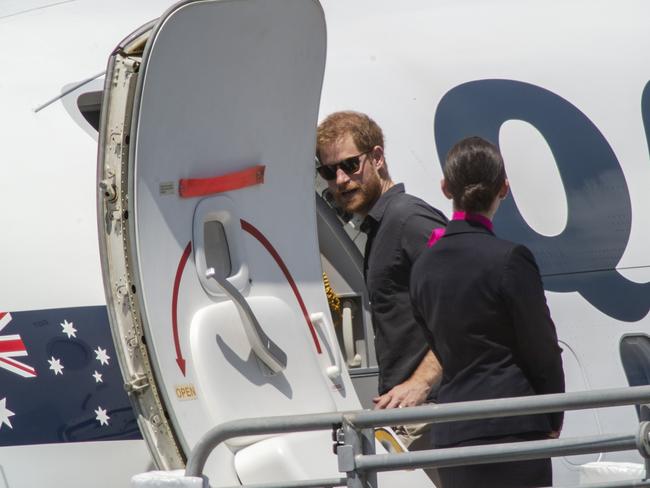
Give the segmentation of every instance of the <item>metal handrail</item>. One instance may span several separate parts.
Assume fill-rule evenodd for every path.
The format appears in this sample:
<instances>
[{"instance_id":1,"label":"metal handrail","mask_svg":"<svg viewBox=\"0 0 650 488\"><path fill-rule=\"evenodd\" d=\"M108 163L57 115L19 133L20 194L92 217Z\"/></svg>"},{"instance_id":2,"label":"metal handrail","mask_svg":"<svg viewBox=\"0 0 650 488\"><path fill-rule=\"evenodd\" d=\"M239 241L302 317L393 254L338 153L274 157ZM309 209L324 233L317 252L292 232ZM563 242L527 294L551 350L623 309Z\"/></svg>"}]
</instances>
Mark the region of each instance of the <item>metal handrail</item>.
<instances>
[{"instance_id":1,"label":"metal handrail","mask_svg":"<svg viewBox=\"0 0 650 488\"><path fill-rule=\"evenodd\" d=\"M596 390L523 397L508 398L423 406L391 410L336 412L295 416L257 418L236 420L224 423L208 431L199 441L190 454L186 469L186 476L200 476L210 453L217 445L231 438L248 435L273 434L321 430L346 426L346 432L359 433L363 429L393 425L404 425L426 422L432 423L523 415L593 408L650 403L650 386ZM339 449L339 464L347 467L341 471L359 473L428 466L449 466L546 457L553 455L573 454L638 448L644 456L648 455L648 434L650 424L642 423L640 433L584 437L576 439L558 439L524 442L513 444L499 444L391 454L368 455L358 449ZM349 481L347 486L363 486Z\"/></svg>"},{"instance_id":2,"label":"metal handrail","mask_svg":"<svg viewBox=\"0 0 650 488\"><path fill-rule=\"evenodd\" d=\"M553 439L497 444L466 446L461 449L455 447L399 453L367 455L357 455L355 461L355 465L358 470L386 471L407 469L415 464L421 467L449 467L474 464L483 464L497 462L520 461L545 457L538 454L552 450L555 455L576 455L637 449L637 433L633 434L615 434L587 436L579 438Z\"/></svg>"},{"instance_id":3,"label":"metal handrail","mask_svg":"<svg viewBox=\"0 0 650 488\"><path fill-rule=\"evenodd\" d=\"M245 488L273 488L271 487L280 488L329 488L345 486L348 479L344 477L342 478L320 479L305 481L285 481L280 484L270 483L261 483L247 484ZM235 485L237 486L223 487L224 488L242 488L242 485Z\"/></svg>"},{"instance_id":4,"label":"metal handrail","mask_svg":"<svg viewBox=\"0 0 650 488\"><path fill-rule=\"evenodd\" d=\"M599 483L592 483L585 485L579 485L583 488L629 488L646 487L650 487L650 480L618 480L620 481L615 481ZM565 486L563 487L555 487L558 488L576 488L573 486ZM243 488L239 486L238 488Z\"/></svg>"},{"instance_id":5,"label":"metal handrail","mask_svg":"<svg viewBox=\"0 0 650 488\"><path fill-rule=\"evenodd\" d=\"M425 422L436 423L464 420L471 420L543 413L650 403L650 386L631 387L552 394L472 401L442 404L425 405L406 409L376 410L365 410L345 413L346 417L357 427L375 427L389 425L402 425Z\"/></svg>"}]
</instances>

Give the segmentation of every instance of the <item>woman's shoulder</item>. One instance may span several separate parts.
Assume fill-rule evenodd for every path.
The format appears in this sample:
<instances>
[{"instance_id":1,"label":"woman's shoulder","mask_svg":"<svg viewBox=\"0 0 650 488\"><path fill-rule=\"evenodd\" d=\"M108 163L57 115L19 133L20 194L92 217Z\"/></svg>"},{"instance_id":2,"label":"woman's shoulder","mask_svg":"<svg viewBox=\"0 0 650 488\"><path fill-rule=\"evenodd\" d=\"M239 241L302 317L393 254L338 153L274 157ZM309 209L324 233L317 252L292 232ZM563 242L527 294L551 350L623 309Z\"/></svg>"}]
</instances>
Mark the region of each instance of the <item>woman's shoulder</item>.
<instances>
[{"instance_id":1,"label":"woman's shoulder","mask_svg":"<svg viewBox=\"0 0 650 488\"><path fill-rule=\"evenodd\" d=\"M529 267L533 267L538 270L538 266L534 255L529 248L522 244L502 239L498 239L501 243L506 263L510 267L518 268L522 266Z\"/></svg>"},{"instance_id":2,"label":"woman's shoulder","mask_svg":"<svg viewBox=\"0 0 650 488\"><path fill-rule=\"evenodd\" d=\"M535 263L535 259L533 254L525 245L492 235L491 238L483 239L480 247L485 250L485 252L492 254L495 259L500 259L507 262L518 261L523 260Z\"/></svg>"},{"instance_id":3,"label":"woman's shoulder","mask_svg":"<svg viewBox=\"0 0 650 488\"><path fill-rule=\"evenodd\" d=\"M500 248L511 252L526 253L530 253L530 250L523 244L499 237L498 235L495 235L495 239L493 239L494 243Z\"/></svg>"}]
</instances>

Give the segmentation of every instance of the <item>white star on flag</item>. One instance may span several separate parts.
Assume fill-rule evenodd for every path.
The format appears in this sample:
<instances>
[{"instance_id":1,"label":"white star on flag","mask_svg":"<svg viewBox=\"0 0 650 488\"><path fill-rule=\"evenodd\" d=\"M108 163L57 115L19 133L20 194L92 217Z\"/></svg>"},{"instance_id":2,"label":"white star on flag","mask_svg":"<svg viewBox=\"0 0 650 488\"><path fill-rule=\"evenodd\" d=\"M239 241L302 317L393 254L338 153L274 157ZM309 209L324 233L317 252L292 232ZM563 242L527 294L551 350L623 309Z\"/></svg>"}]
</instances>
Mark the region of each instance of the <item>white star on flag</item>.
<instances>
[{"instance_id":1,"label":"white star on flag","mask_svg":"<svg viewBox=\"0 0 650 488\"><path fill-rule=\"evenodd\" d=\"M6 397L0 400L0 430L5 423L9 428L13 429L12 425L8 417L14 416L15 413L6 408Z\"/></svg>"},{"instance_id":2,"label":"white star on flag","mask_svg":"<svg viewBox=\"0 0 650 488\"><path fill-rule=\"evenodd\" d=\"M98 383L103 382L102 378L102 374L101 374L95 370L93 375L92 375L95 379L96 383Z\"/></svg>"},{"instance_id":3,"label":"white star on flag","mask_svg":"<svg viewBox=\"0 0 650 488\"><path fill-rule=\"evenodd\" d=\"M96 414L96 418L100 423L100 425L108 425L108 421L110 418L107 414L107 413L106 409L102 409L101 406L97 406L99 407L94 411Z\"/></svg>"},{"instance_id":4,"label":"white star on flag","mask_svg":"<svg viewBox=\"0 0 650 488\"><path fill-rule=\"evenodd\" d=\"M108 356L106 350L99 347L97 347L97 349L93 351L96 353L96 358L102 365L106 365L110 363L109 362L110 356Z\"/></svg>"},{"instance_id":5,"label":"white star on flag","mask_svg":"<svg viewBox=\"0 0 650 488\"><path fill-rule=\"evenodd\" d=\"M54 371L55 375L55 376L59 374L63 375L63 372L64 366L61 364L60 359L55 358L52 356L50 360L47 361L50 365L49 369Z\"/></svg>"},{"instance_id":6,"label":"white star on flag","mask_svg":"<svg viewBox=\"0 0 650 488\"><path fill-rule=\"evenodd\" d=\"M76 334L77 330L74 327L72 322L68 322L67 320L64 320L64 322L59 324L62 326L62 332L67 335L70 340L71 336L76 338Z\"/></svg>"}]
</instances>

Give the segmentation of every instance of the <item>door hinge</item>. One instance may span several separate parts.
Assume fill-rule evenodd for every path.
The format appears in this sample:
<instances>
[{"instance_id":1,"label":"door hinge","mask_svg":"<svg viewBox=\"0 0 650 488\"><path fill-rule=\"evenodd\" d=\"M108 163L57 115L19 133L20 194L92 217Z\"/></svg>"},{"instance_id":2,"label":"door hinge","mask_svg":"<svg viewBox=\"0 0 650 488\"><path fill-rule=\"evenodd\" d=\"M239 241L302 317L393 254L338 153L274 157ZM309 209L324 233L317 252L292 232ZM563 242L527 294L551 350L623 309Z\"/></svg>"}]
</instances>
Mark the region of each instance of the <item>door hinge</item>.
<instances>
[{"instance_id":1,"label":"door hinge","mask_svg":"<svg viewBox=\"0 0 650 488\"><path fill-rule=\"evenodd\" d=\"M133 376L131 381L125 383L124 387L127 393L130 394L140 393L150 386L146 375L136 375L138 376Z\"/></svg>"}]
</instances>

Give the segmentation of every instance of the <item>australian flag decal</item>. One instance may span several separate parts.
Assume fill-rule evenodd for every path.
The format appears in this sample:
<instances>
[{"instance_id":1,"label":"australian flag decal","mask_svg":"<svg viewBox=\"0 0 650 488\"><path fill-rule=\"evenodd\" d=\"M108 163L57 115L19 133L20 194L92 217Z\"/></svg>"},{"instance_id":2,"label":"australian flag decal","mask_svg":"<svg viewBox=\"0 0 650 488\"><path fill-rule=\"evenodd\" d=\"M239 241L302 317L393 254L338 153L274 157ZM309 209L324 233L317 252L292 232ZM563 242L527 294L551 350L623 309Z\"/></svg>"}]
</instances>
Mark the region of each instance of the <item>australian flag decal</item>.
<instances>
[{"instance_id":1,"label":"australian flag decal","mask_svg":"<svg viewBox=\"0 0 650 488\"><path fill-rule=\"evenodd\" d=\"M125 392L110 332L106 307L99 306L16 312L0 311L0 446L72 442L137 439L141 438L130 402Z\"/></svg>"}]
</instances>

